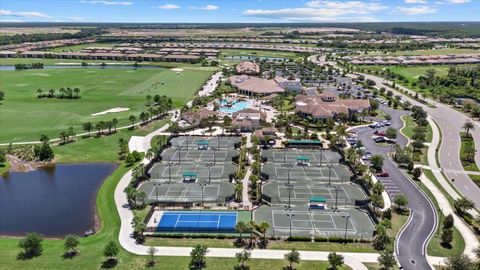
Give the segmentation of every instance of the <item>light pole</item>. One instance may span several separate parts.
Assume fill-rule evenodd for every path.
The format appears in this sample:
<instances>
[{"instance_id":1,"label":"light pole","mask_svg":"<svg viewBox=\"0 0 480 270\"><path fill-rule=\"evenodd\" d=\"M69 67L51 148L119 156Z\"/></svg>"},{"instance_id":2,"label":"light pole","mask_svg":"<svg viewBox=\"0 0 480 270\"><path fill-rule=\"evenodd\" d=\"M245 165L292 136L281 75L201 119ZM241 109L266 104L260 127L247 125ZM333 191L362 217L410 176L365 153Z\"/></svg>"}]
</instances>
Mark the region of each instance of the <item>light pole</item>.
<instances>
[{"instance_id":1,"label":"light pole","mask_svg":"<svg viewBox=\"0 0 480 270\"><path fill-rule=\"evenodd\" d=\"M328 184L330 187L331 183L331 173L333 165L331 163L328 165L329 169Z\"/></svg>"},{"instance_id":2,"label":"light pole","mask_svg":"<svg viewBox=\"0 0 480 270\"><path fill-rule=\"evenodd\" d=\"M212 182L211 181L211 175L210 171L211 167L215 164L210 163L206 163L206 167L208 168L208 183Z\"/></svg>"},{"instance_id":3,"label":"light pole","mask_svg":"<svg viewBox=\"0 0 480 270\"><path fill-rule=\"evenodd\" d=\"M213 148L213 164L216 164L216 148Z\"/></svg>"},{"instance_id":4,"label":"light pole","mask_svg":"<svg viewBox=\"0 0 480 270\"><path fill-rule=\"evenodd\" d=\"M284 154L284 160L283 164L286 165L287 165L286 160L286 154L288 150L286 148L283 150Z\"/></svg>"},{"instance_id":5,"label":"light pole","mask_svg":"<svg viewBox=\"0 0 480 270\"><path fill-rule=\"evenodd\" d=\"M346 221L345 225L345 229L344 240L346 241L347 236L348 222L350 218L350 216L348 215L346 216L344 216Z\"/></svg>"},{"instance_id":6,"label":"light pole","mask_svg":"<svg viewBox=\"0 0 480 270\"><path fill-rule=\"evenodd\" d=\"M290 212L287 212L287 216L289 216L289 222L290 220L289 224L290 222L289 227L289 238L291 241L292 235L292 217L293 217L296 215L291 212L293 210L289 209L287 210Z\"/></svg>"},{"instance_id":7,"label":"light pole","mask_svg":"<svg viewBox=\"0 0 480 270\"><path fill-rule=\"evenodd\" d=\"M292 164L285 164L285 165L287 168L288 169L287 174L287 181L289 185L290 183L290 171L293 166Z\"/></svg>"},{"instance_id":8,"label":"light pole","mask_svg":"<svg viewBox=\"0 0 480 270\"><path fill-rule=\"evenodd\" d=\"M156 206L158 206L158 183L155 183L155 193L156 197L155 202L156 200Z\"/></svg>"},{"instance_id":9,"label":"light pole","mask_svg":"<svg viewBox=\"0 0 480 270\"><path fill-rule=\"evenodd\" d=\"M288 193L288 204L287 209L291 209L291 192L293 189L293 185L292 185L288 182L286 182L285 185L287 187Z\"/></svg>"},{"instance_id":10,"label":"light pole","mask_svg":"<svg viewBox=\"0 0 480 270\"><path fill-rule=\"evenodd\" d=\"M324 149L322 148L320 148L320 163L319 161L320 168L322 166L322 162L323 154Z\"/></svg>"},{"instance_id":11,"label":"light pole","mask_svg":"<svg viewBox=\"0 0 480 270\"><path fill-rule=\"evenodd\" d=\"M166 165L168 165L169 179L169 183L171 183L171 168L170 168L172 164L172 162L168 162L168 164Z\"/></svg>"},{"instance_id":12,"label":"light pole","mask_svg":"<svg viewBox=\"0 0 480 270\"><path fill-rule=\"evenodd\" d=\"M180 146L177 147L178 155L178 163L180 166L181 162L181 151L182 147Z\"/></svg>"},{"instance_id":13,"label":"light pole","mask_svg":"<svg viewBox=\"0 0 480 270\"><path fill-rule=\"evenodd\" d=\"M202 183L198 185L202 186L201 187L201 206L203 209L204 205L204 188L206 184L207 183Z\"/></svg>"},{"instance_id":14,"label":"light pole","mask_svg":"<svg viewBox=\"0 0 480 270\"><path fill-rule=\"evenodd\" d=\"M338 186L335 186L336 195L335 196L335 210L338 210L338 194L339 190L342 190L342 188Z\"/></svg>"}]
</instances>

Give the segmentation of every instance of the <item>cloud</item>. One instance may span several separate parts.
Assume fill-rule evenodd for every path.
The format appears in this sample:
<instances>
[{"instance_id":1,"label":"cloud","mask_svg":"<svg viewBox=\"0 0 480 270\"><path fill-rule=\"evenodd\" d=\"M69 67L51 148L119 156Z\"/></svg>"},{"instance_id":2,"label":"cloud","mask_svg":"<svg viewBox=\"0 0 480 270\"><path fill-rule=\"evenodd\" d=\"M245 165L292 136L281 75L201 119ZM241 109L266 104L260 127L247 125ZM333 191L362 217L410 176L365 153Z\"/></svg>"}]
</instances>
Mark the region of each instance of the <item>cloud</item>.
<instances>
[{"instance_id":1,"label":"cloud","mask_svg":"<svg viewBox=\"0 0 480 270\"><path fill-rule=\"evenodd\" d=\"M1 22L16 23L23 22L22 20L10 19L0 19L0 23Z\"/></svg>"},{"instance_id":2,"label":"cloud","mask_svg":"<svg viewBox=\"0 0 480 270\"><path fill-rule=\"evenodd\" d=\"M128 6L133 4L132 2L126 1L119 1L101 0L82 0L79 2L83 3L92 4L98 4L114 6Z\"/></svg>"},{"instance_id":3,"label":"cloud","mask_svg":"<svg viewBox=\"0 0 480 270\"><path fill-rule=\"evenodd\" d=\"M47 15L47 14L35 11L28 11L18 12L7 10L2 10L4 9L0 10L0 16L22 17L28 17L45 18L51 18L51 16Z\"/></svg>"},{"instance_id":4,"label":"cloud","mask_svg":"<svg viewBox=\"0 0 480 270\"><path fill-rule=\"evenodd\" d=\"M278 9L251 9L243 12L243 15L267 18L281 19L289 21L300 22L321 22L344 21L357 21L361 22L372 21L379 21L375 17L370 14L387 9L387 7L378 2L349 1L345 2L333 1L310 1L306 3L306 7Z\"/></svg>"},{"instance_id":5,"label":"cloud","mask_svg":"<svg viewBox=\"0 0 480 270\"><path fill-rule=\"evenodd\" d=\"M410 4L425 4L426 2L426 0L404 0L405 3Z\"/></svg>"},{"instance_id":6,"label":"cloud","mask_svg":"<svg viewBox=\"0 0 480 270\"><path fill-rule=\"evenodd\" d=\"M76 16L73 16L66 18L71 21L81 21L86 20L82 17Z\"/></svg>"},{"instance_id":7,"label":"cloud","mask_svg":"<svg viewBox=\"0 0 480 270\"><path fill-rule=\"evenodd\" d=\"M446 0L446 2L454 4L460 4L467 3L471 2L471 0Z\"/></svg>"},{"instance_id":8,"label":"cloud","mask_svg":"<svg viewBox=\"0 0 480 270\"><path fill-rule=\"evenodd\" d=\"M436 8L424 5L421 6L407 7L397 7L394 11L393 13L399 13L407 15L413 15L430 14L438 12Z\"/></svg>"},{"instance_id":9,"label":"cloud","mask_svg":"<svg viewBox=\"0 0 480 270\"><path fill-rule=\"evenodd\" d=\"M166 4L158 6L158 8L163 9L169 10L176 9L180 9L180 6L173 4Z\"/></svg>"},{"instance_id":10,"label":"cloud","mask_svg":"<svg viewBox=\"0 0 480 270\"><path fill-rule=\"evenodd\" d=\"M191 9L196 10L194 9L201 10L205 10L209 11L218 10L219 8L218 6L214 5L207 4L209 5L199 7L195 7L193 6L188 8Z\"/></svg>"}]
</instances>

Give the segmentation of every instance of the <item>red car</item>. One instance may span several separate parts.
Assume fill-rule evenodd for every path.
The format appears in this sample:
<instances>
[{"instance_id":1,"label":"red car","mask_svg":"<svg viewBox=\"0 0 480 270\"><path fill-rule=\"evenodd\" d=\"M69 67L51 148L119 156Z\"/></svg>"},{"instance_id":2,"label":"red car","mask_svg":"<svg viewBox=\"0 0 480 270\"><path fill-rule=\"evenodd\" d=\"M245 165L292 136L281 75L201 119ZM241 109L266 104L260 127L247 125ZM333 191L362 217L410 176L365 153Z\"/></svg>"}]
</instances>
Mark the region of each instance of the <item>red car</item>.
<instances>
[{"instance_id":1,"label":"red car","mask_svg":"<svg viewBox=\"0 0 480 270\"><path fill-rule=\"evenodd\" d=\"M374 134L380 136L385 136L385 132L383 131L375 131Z\"/></svg>"},{"instance_id":2,"label":"red car","mask_svg":"<svg viewBox=\"0 0 480 270\"><path fill-rule=\"evenodd\" d=\"M389 177L389 174L386 172L379 172L381 173L377 173L376 176L379 177Z\"/></svg>"}]
</instances>

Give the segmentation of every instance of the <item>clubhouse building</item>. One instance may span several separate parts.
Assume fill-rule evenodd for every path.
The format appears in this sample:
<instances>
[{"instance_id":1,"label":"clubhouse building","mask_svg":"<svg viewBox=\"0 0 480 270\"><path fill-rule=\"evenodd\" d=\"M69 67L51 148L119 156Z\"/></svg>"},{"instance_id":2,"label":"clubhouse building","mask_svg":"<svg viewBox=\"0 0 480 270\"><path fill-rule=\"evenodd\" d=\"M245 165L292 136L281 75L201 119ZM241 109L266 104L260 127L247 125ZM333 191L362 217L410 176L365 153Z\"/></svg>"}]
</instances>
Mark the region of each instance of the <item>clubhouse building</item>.
<instances>
[{"instance_id":1,"label":"clubhouse building","mask_svg":"<svg viewBox=\"0 0 480 270\"><path fill-rule=\"evenodd\" d=\"M341 113L345 113L348 117L352 117L353 115L370 109L370 102L366 99L339 99L337 96L330 92L325 92L317 96L297 95L295 101L295 110L301 117L305 118L312 117L316 121L324 121L331 118L336 118Z\"/></svg>"}]
</instances>

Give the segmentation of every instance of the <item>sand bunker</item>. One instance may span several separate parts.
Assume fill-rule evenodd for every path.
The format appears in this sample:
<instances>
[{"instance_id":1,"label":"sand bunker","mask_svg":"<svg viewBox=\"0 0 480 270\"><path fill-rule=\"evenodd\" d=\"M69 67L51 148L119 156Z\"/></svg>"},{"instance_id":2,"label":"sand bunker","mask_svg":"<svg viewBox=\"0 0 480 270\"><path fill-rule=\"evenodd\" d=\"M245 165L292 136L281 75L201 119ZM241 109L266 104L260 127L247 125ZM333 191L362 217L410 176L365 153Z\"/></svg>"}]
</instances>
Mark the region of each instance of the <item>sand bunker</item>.
<instances>
[{"instance_id":1,"label":"sand bunker","mask_svg":"<svg viewBox=\"0 0 480 270\"><path fill-rule=\"evenodd\" d=\"M185 69L179 68L173 68L169 70L171 70L172 71L177 72L181 72Z\"/></svg>"},{"instance_id":2,"label":"sand bunker","mask_svg":"<svg viewBox=\"0 0 480 270\"><path fill-rule=\"evenodd\" d=\"M90 115L93 116L104 115L110 113L114 113L128 111L129 109L130 108L125 108L117 107L115 108L114 108L104 111L92 114Z\"/></svg>"}]
</instances>

